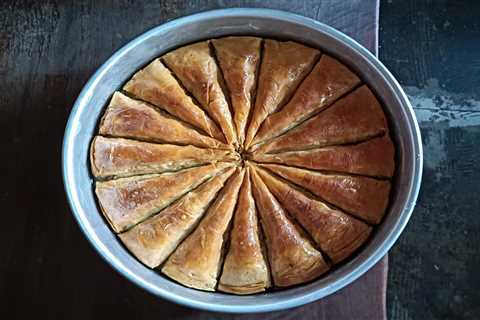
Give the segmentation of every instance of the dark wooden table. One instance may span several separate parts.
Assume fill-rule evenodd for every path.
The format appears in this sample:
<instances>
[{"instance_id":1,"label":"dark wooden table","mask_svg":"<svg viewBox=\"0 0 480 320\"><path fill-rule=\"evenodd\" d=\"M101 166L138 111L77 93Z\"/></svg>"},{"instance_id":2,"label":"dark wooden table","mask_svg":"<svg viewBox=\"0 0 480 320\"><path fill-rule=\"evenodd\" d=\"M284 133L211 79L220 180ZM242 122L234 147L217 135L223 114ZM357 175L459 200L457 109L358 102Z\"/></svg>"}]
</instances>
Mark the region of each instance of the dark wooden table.
<instances>
[{"instance_id":1,"label":"dark wooden table","mask_svg":"<svg viewBox=\"0 0 480 320\"><path fill-rule=\"evenodd\" d=\"M154 26L177 17L205 10L226 7L227 2L199 1L144 2L123 0L119 1L5 1L0 3L0 112L2 183L0 187L0 199L3 229L0 233L0 319L32 317L72 319L107 318L146 318L177 319L238 318L253 319L270 318L293 319L304 318L327 319L385 319L385 298L387 263L386 257L374 268L352 285L325 299L296 309L264 315L222 315L188 309L157 298L130 283L106 264L84 239L71 214L64 194L60 171L60 157L63 132L73 102L90 75L115 51L135 36ZM376 53L378 40L378 0L360 0L340 1L326 0L322 1L283 1L273 2L229 1L227 6L260 7L275 8L294 12L325 22L348 34Z\"/></svg>"}]
</instances>

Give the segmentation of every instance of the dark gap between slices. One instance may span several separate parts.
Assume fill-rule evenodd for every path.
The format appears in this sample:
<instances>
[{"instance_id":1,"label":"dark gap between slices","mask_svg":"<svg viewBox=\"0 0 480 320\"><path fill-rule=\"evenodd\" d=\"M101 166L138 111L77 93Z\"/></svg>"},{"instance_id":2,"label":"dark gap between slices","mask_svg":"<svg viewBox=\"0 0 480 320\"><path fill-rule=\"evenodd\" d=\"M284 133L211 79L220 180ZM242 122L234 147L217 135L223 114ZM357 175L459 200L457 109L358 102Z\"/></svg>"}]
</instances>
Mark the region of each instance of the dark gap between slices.
<instances>
[{"instance_id":1,"label":"dark gap between slices","mask_svg":"<svg viewBox=\"0 0 480 320\"><path fill-rule=\"evenodd\" d=\"M264 53L265 39L261 38L259 50L259 58L255 70L255 85L252 87L250 97L250 107L249 112L245 126L245 140L242 146L241 145L242 151L247 149L245 145L247 135L252 119L258 93L259 82L259 78L264 57Z\"/></svg>"},{"instance_id":2,"label":"dark gap between slices","mask_svg":"<svg viewBox=\"0 0 480 320\"><path fill-rule=\"evenodd\" d=\"M291 181L284 178L277 174L273 171L268 168L261 167L259 168L266 171L276 178L286 183L291 187L303 193L312 199L322 202L329 207L334 210L340 211L346 214L351 217L361 221L365 223L370 226L374 227L377 226L366 221L362 218L355 215L335 205L321 197L314 194L308 190L299 185L298 185ZM350 176L345 174L341 174L345 176Z\"/></svg>"},{"instance_id":3,"label":"dark gap between slices","mask_svg":"<svg viewBox=\"0 0 480 320\"><path fill-rule=\"evenodd\" d=\"M307 151L325 148L329 147L342 146L353 146L371 140L375 138L383 137L386 133L383 129L382 131L376 134L372 134L366 135L352 139L351 141L335 143L318 146L314 145L297 148L286 148L274 150L270 152L269 150L263 154L276 154L290 152L294 152ZM280 137L282 136L277 136Z\"/></svg>"},{"instance_id":4,"label":"dark gap between slices","mask_svg":"<svg viewBox=\"0 0 480 320\"><path fill-rule=\"evenodd\" d=\"M239 191L237 194L236 200L233 212L230 220L228 226L223 235L223 239L221 252L216 281L215 289L213 290L218 291L219 283L220 278L223 273L226 257L230 248L231 236L231 231L233 227L233 224L235 217L238 205L238 201L242 183L243 185L243 179ZM243 178L245 180L245 172ZM231 177L235 175L234 172ZM240 170L245 170L244 168Z\"/></svg>"},{"instance_id":5,"label":"dark gap between slices","mask_svg":"<svg viewBox=\"0 0 480 320\"><path fill-rule=\"evenodd\" d=\"M285 95L285 97L281 100L277 106L276 110L267 116L267 117L272 114L276 113L282 110L291 100L297 91L298 89L309 76L312 72L315 66L317 65L321 58L323 54L323 52L318 49L312 48L302 43L301 45L302 45L311 49L318 51L318 52L315 56L310 66L305 71L304 77L299 80L297 85L293 88L289 94ZM288 42L288 40L286 41L275 40L275 41L284 42ZM295 42L299 45L301 43ZM260 130L261 125L261 123L259 128Z\"/></svg>"},{"instance_id":6,"label":"dark gap between slices","mask_svg":"<svg viewBox=\"0 0 480 320\"><path fill-rule=\"evenodd\" d=\"M168 65L165 61L164 61L163 56L158 58L163 65L168 70L187 96L192 99L192 102L204 112L206 117L210 118L210 119L217 127L223 136L225 140L226 141L221 141L209 135L207 135L213 139L214 139L223 143L227 143L226 139L221 126L220 125L208 112L199 102L194 96L184 85L180 80L176 74Z\"/></svg>"},{"instance_id":7,"label":"dark gap between slices","mask_svg":"<svg viewBox=\"0 0 480 320\"><path fill-rule=\"evenodd\" d=\"M271 192L272 195L287 213L289 218L294 221L295 221L298 226L306 235L306 237L314 248L321 252L326 262L330 268L345 262L347 259L361 250L360 248L364 246L371 237L371 233L372 233L376 230L375 225L372 225L355 216L351 215L343 210L336 207L327 202L324 201L319 197L313 194L307 190L295 185L288 180L280 176L274 176L270 170L264 170L267 168L260 168L262 169L276 178L280 181L286 184L291 188L299 192L303 193L306 197L319 202L323 204L329 208L329 209L338 211L345 214L353 219L355 219L364 223L371 228L370 233L366 240L350 255L335 264L332 259L316 242L313 238L309 231L304 228L298 219L297 219L284 207L273 192ZM338 250L340 251L347 247L352 243L356 242L357 239L362 237L363 233L361 233L354 239L343 247Z\"/></svg>"},{"instance_id":8,"label":"dark gap between slices","mask_svg":"<svg viewBox=\"0 0 480 320\"><path fill-rule=\"evenodd\" d=\"M180 168L176 170L170 170L155 172L134 174L126 176L117 176L115 175L99 177L95 177L92 175L95 181L103 182L107 181L120 179L124 178L139 177L147 175L159 175L165 173L173 173L181 171L187 169L201 167L203 166L220 162L225 162L235 164L238 162L231 161L225 161L215 160ZM119 138L124 139L131 140L137 142L143 142L158 145L169 145L181 147L187 147L191 146L199 149L212 150L220 150L231 151L228 149L216 149L196 146L191 144L182 145L178 144L168 143L162 143L150 141L146 141L137 139L127 138L102 134L102 135L98 134L94 137L101 137L115 139ZM93 148L93 142L91 145L90 153L93 158ZM240 156L238 163L243 160ZM236 151L231 150L232 154Z\"/></svg>"},{"instance_id":9,"label":"dark gap between slices","mask_svg":"<svg viewBox=\"0 0 480 320\"><path fill-rule=\"evenodd\" d=\"M278 203L280 207L284 210L287 220L292 224L297 231L304 239L308 241L313 248L320 252L323 258L329 267L330 269L334 265L331 259L320 247L313 238L312 236L292 214L286 209L278 199L278 197L269 189L267 184L263 180L260 176L259 177L263 182L273 197Z\"/></svg>"},{"instance_id":10,"label":"dark gap between slices","mask_svg":"<svg viewBox=\"0 0 480 320\"><path fill-rule=\"evenodd\" d=\"M223 184L223 185L216 193L206 208L202 215L198 220L192 227L191 229L179 243L175 248L164 260L161 264L154 268L158 270L163 276L161 269L164 265L169 259L171 255L175 252L177 248L181 246L184 241L195 231L198 226L204 219L210 208L215 201L221 193L223 189L224 189L227 182L234 174L233 172L232 175L228 178L226 180ZM227 173L225 172L233 167L230 167L221 172L217 175L212 177L208 180L203 183L196 188L190 191L193 191L204 184L210 181L219 175L222 174ZM176 282L178 282L177 281L169 277L167 278L173 280ZM179 282L182 286L185 286ZM166 209L169 207L165 208ZM198 290L200 289L195 289Z\"/></svg>"},{"instance_id":11,"label":"dark gap between slices","mask_svg":"<svg viewBox=\"0 0 480 320\"><path fill-rule=\"evenodd\" d=\"M190 192L196 189L203 184L213 178L223 173L227 170L231 168L232 167L228 167L202 182L198 185L175 198L172 202L163 208L147 216L136 223L132 225L129 226L120 232L114 232L117 234L123 233L130 230L134 227L143 222L155 216L172 205L178 201ZM158 176L162 175L160 174L154 174L152 175ZM142 181L148 179L148 177L141 180L139 181ZM206 165L198 166L199 167L206 166L209 164L204 164ZM136 175L139 176L143 176L141 175ZM119 179L114 179L117 180ZM97 182L96 180L95 183Z\"/></svg>"},{"instance_id":12,"label":"dark gap between slices","mask_svg":"<svg viewBox=\"0 0 480 320\"><path fill-rule=\"evenodd\" d=\"M251 176L250 176L251 180L252 196L254 200L258 229L259 235L259 239L262 251L262 254L267 267L270 287L265 287L265 291L273 289L275 286L273 279L270 260L269 255L269 249L266 243L267 242L265 233L263 220L259 211L258 207L257 202L253 193L253 180ZM249 175L254 168L251 167L249 171Z\"/></svg>"},{"instance_id":13,"label":"dark gap between slices","mask_svg":"<svg viewBox=\"0 0 480 320\"><path fill-rule=\"evenodd\" d=\"M176 142L171 142L169 141L152 138L144 138L127 135L117 135L105 134L101 134L102 137L111 138L122 138L131 140L139 142L143 142L157 144L168 144L176 146L193 146L199 148L206 148L190 144L184 144ZM230 149L212 148L210 149L225 150L232 150Z\"/></svg>"},{"instance_id":14,"label":"dark gap between slices","mask_svg":"<svg viewBox=\"0 0 480 320\"><path fill-rule=\"evenodd\" d=\"M353 173L341 171L334 170L318 169L314 169L300 166L274 162L265 162L257 161L247 158L248 161L255 164L266 164L270 165L270 164L300 169L305 170L313 171L326 175L349 176L367 178L369 178L381 181L390 181L393 179L389 177L377 176L372 176L363 174ZM267 167L262 169L267 170Z\"/></svg>"},{"instance_id":15,"label":"dark gap between slices","mask_svg":"<svg viewBox=\"0 0 480 320\"><path fill-rule=\"evenodd\" d=\"M323 52L318 49L314 49L320 52L315 56L313 61L311 65L308 70L306 70L304 77L299 81L296 87L292 88L292 91L287 95L279 102L275 111L267 115L259 125L256 132L253 137L248 149L250 149L256 145L260 145L264 143L264 141L254 144L253 143L265 120L271 115L281 110L286 105L290 102L294 95L305 80L311 73L323 54ZM262 39L262 56L261 61L263 64L263 56L264 44L265 40L271 40L280 41L282 40L268 39ZM304 46L309 47L303 44L301 44ZM287 42L286 40L281 42ZM265 140L265 142L267 141L269 140Z\"/></svg>"},{"instance_id":16,"label":"dark gap between slices","mask_svg":"<svg viewBox=\"0 0 480 320\"><path fill-rule=\"evenodd\" d=\"M217 67L217 72L216 77L226 101L230 112L232 122L232 127L234 131L235 137L238 143L238 134L236 126L233 120L234 118L235 111L234 111L231 99L231 93L225 80L224 74L218 59L217 55L216 50L212 42L209 39L207 42L209 49L210 56L212 57ZM239 144L238 148L242 147Z\"/></svg>"},{"instance_id":17,"label":"dark gap between slices","mask_svg":"<svg viewBox=\"0 0 480 320\"><path fill-rule=\"evenodd\" d=\"M226 142L217 139L211 136L206 132L199 128L169 113L169 112L162 108L149 102L142 99L122 89L118 90L118 91L126 96L131 99L145 104L166 118L174 120L179 122L190 129L194 130L198 133L204 136L226 144ZM167 144L171 144L184 145L172 142L161 142ZM147 140L142 140L141 138L137 138L138 141L143 141L150 142ZM206 116L208 116L205 110L201 108L205 113ZM218 125L215 121L214 123L218 126ZM128 138L131 139L136 139L134 138Z\"/></svg>"},{"instance_id":18,"label":"dark gap between slices","mask_svg":"<svg viewBox=\"0 0 480 320\"><path fill-rule=\"evenodd\" d=\"M180 121L182 121L187 124L191 126L191 128L195 130L199 133L213 139L219 140L212 136L201 128L195 126L176 116L172 114L161 106L145 100L138 96L132 93L127 91L122 88L123 89L119 89L120 92L126 96L134 100L135 100L151 105L151 107L162 111L169 116L174 119ZM205 114L207 116L205 111L201 108L200 108ZM180 88L184 89L182 86ZM185 95L189 96L191 98L188 94ZM196 102L191 101L194 103ZM177 80L176 77L175 80Z\"/></svg>"},{"instance_id":19,"label":"dark gap between slices","mask_svg":"<svg viewBox=\"0 0 480 320\"><path fill-rule=\"evenodd\" d=\"M295 128L326 110L330 108L333 104L347 96L360 87L364 85L361 81L360 83L354 86L349 90L348 90L337 98L328 103L323 107L310 113L309 116L300 121L296 124L284 132L280 134L262 141L255 144L251 144L249 149L251 150L251 148L255 146L255 150L259 147L269 142L286 134ZM277 110L276 112L272 113L273 114L281 110ZM299 88L297 86L297 88L295 91ZM260 132L260 127L259 130Z\"/></svg>"}]
</instances>

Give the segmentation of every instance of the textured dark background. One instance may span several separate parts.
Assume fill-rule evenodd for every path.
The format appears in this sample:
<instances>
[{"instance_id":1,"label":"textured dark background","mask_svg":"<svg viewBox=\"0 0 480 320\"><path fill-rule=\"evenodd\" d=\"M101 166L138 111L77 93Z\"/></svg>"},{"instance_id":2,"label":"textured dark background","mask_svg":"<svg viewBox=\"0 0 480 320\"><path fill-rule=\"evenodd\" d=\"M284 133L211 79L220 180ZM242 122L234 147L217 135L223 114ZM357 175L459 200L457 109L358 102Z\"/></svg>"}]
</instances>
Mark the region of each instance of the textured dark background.
<instances>
[{"instance_id":1,"label":"textured dark background","mask_svg":"<svg viewBox=\"0 0 480 320\"><path fill-rule=\"evenodd\" d=\"M0 1L0 162L1 168L0 201L2 228L0 235L0 319L20 318L27 314L57 318L109 318L113 310L121 311L130 318L142 318L153 311L140 300L156 301L148 294L137 288L112 271L87 244L69 213L59 179L61 142L65 121L74 99L89 76L116 49L138 34L160 22L157 1L139 5L134 15L130 9L136 1L78 1L71 3L64 1ZM477 142L480 137L480 1L442 0L382 0L380 8L380 58L403 85L415 108L423 134L425 161L424 179L419 201L408 227L390 253L387 305L389 319L478 319L480 315L480 168L480 149ZM335 1L286 1L163 1L162 6L172 17L231 5L266 6L305 14L314 17L324 5ZM179 308L167 303L157 302L158 318L174 318ZM293 310L287 313L279 313L269 318L295 319L305 315ZM117 32L102 35L103 24L118 26ZM69 294L68 305L58 305L58 298L63 294ZM181 309L185 318L196 318L195 311ZM101 41L89 41L90 37L101 34ZM95 274L90 282L85 272ZM95 262L86 268L83 261Z\"/></svg>"},{"instance_id":2,"label":"textured dark background","mask_svg":"<svg viewBox=\"0 0 480 320\"><path fill-rule=\"evenodd\" d=\"M380 58L403 85L414 106L422 130L425 157L423 183L418 203L408 226L390 253L387 303L389 319L480 319L480 146L480 1L446 1L391 0L380 2Z\"/></svg>"}]
</instances>

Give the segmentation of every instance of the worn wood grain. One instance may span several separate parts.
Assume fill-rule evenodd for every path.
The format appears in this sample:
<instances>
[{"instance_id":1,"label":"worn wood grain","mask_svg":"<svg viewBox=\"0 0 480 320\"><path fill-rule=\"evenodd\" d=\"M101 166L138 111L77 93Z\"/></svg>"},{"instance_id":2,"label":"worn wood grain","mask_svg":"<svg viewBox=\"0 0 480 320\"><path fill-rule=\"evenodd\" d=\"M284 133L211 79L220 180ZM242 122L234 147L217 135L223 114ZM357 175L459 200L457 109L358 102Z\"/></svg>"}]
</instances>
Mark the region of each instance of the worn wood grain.
<instances>
[{"instance_id":1,"label":"worn wood grain","mask_svg":"<svg viewBox=\"0 0 480 320\"><path fill-rule=\"evenodd\" d=\"M472 0L440 1L392 0L382 2L381 59L403 86L414 108L422 132L424 163L421 191L415 210L405 231L391 251L387 301L389 319L478 319L480 314L480 232L480 199L478 193L480 182L480 149L478 143L480 135L480 36L480 1Z\"/></svg>"},{"instance_id":2,"label":"worn wood grain","mask_svg":"<svg viewBox=\"0 0 480 320\"><path fill-rule=\"evenodd\" d=\"M177 17L205 10L227 7L269 7L295 12L327 23L350 35L375 53L377 48L378 14L378 0L320 1L149 1L142 3L127 0L115 1L4 1L0 3L0 113L2 182L0 189L3 229L0 233L0 318L23 318L34 315L50 318L123 318L202 319L212 318L233 319L289 318L342 319L359 318L380 319L385 317L386 259L356 282L333 296L297 309L265 315L223 315L197 311L178 306L157 298L131 284L106 264L84 239L71 214L65 199L60 170L60 157L63 132L71 106L90 75L115 51L135 36L152 27Z\"/></svg>"}]
</instances>

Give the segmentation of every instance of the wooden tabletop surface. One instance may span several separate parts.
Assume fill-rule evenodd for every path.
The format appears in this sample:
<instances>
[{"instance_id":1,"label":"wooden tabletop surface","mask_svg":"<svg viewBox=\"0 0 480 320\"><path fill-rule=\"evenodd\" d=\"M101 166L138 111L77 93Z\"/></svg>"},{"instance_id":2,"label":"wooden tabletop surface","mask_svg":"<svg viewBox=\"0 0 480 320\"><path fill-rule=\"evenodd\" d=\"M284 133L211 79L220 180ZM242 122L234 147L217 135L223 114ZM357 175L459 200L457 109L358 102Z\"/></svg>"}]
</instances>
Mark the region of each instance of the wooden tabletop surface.
<instances>
[{"instance_id":1,"label":"wooden tabletop surface","mask_svg":"<svg viewBox=\"0 0 480 320\"><path fill-rule=\"evenodd\" d=\"M229 7L265 7L291 11L326 23L350 35L373 52L377 53L378 33L378 0L267 1L147 1L143 3L127 0L109 1L3 1L0 6L0 119L3 172L0 199L4 229L0 233L0 306L0 319L27 317L85 319L95 318L130 319L150 318L173 319L264 319L385 319L386 258L357 281L332 296L296 309L260 315L238 315L216 314L185 308L155 297L132 284L107 265L87 242L70 213L63 189L60 158L63 133L70 109L82 87L97 68L114 52L134 37L151 28L174 18L205 10Z\"/></svg>"}]
</instances>

